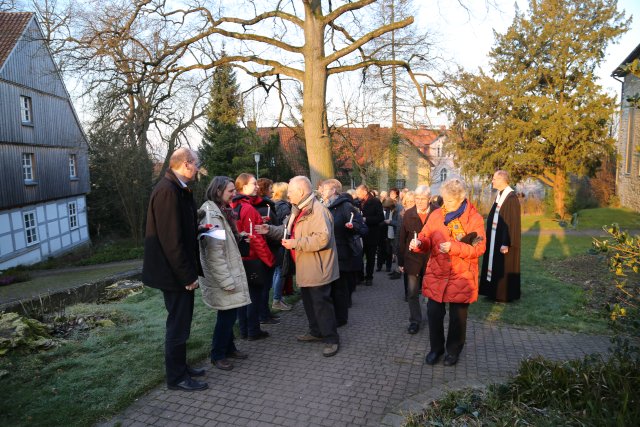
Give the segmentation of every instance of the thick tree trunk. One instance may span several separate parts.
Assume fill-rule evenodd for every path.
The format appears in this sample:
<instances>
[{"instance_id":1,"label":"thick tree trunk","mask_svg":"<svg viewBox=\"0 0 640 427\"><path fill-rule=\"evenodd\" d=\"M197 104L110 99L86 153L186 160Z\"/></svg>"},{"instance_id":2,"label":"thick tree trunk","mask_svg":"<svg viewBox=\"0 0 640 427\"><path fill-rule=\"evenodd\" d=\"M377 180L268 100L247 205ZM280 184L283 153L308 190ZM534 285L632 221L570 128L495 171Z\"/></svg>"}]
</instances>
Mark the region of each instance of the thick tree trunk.
<instances>
[{"instance_id":1,"label":"thick tree trunk","mask_svg":"<svg viewBox=\"0 0 640 427\"><path fill-rule=\"evenodd\" d=\"M322 14L319 0L313 0L304 6L306 10L305 25L305 44L304 48L305 66L303 85L303 123L310 173L310 178L314 186L319 181L335 176L328 130L324 128L324 117L326 105L327 67L324 63L324 26L321 20Z\"/></svg>"},{"instance_id":2,"label":"thick tree trunk","mask_svg":"<svg viewBox=\"0 0 640 427\"><path fill-rule=\"evenodd\" d=\"M554 198L555 212L563 219L566 213L565 201L566 185L566 172L557 166L555 173L553 184Z\"/></svg>"}]
</instances>

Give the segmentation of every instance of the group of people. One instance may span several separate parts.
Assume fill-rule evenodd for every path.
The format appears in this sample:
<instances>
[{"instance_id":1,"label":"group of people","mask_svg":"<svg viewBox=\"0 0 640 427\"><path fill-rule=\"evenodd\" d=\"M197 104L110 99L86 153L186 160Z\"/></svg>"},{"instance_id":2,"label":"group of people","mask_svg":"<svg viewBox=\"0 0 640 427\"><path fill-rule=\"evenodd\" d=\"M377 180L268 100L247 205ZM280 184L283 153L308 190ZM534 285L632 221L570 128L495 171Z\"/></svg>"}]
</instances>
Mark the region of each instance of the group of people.
<instances>
[{"instance_id":1,"label":"group of people","mask_svg":"<svg viewBox=\"0 0 640 427\"><path fill-rule=\"evenodd\" d=\"M206 191L206 200L198 210L188 183L195 179L199 166L198 153L187 148L179 148L171 156L169 169L153 190L148 208L143 269L144 284L162 290L167 313L165 343L165 367L168 388L191 391L207 389L207 383L194 379L205 374L204 369L187 366L186 343L189 337L194 304L194 290L200 286L204 303L218 312L212 339L210 358L215 368L233 370L233 360L249 357L236 347L233 326L238 321L241 338L254 341L270 336L260 325L279 322L270 309L285 311L292 308L282 300L285 289L291 291L293 275L299 289L309 328L307 332L297 337L298 342L323 342L322 356L333 357L341 347L338 327L347 324L354 290L359 282L371 286L376 262L379 272L384 265L391 276L403 274L410 315L408 333L418 333L422 321L419 292L428 298L427 311L431 347L425 362L434 365L446 350L445 365L455 364L464 345L468 307L478 296L478 258L490 247L483 264L480 292L502 301L519 298L519 279L504 279L519 268L519 207L517 234L514 225L504 225L503 214L511 212L512 190L503 188L491 212L486 233L481 216L467 198L462 182L453 179L443 184L441 198L432 200L427 185L401 196L401 192L392 188L385 204L363 184L352 193L342 191L341 181L330 179L322 182L316 193L308 177L296 176L287 183L274 183L243 172L234 180L219 175L213 178ZM494 177L494 187L499 188L508 177L500 170ZM449 331L445 341L443 322L449 302ZM395 256L398 270L390 271ZM273 303L268 304L272 287Z\"/></svg>"}]
</instances>

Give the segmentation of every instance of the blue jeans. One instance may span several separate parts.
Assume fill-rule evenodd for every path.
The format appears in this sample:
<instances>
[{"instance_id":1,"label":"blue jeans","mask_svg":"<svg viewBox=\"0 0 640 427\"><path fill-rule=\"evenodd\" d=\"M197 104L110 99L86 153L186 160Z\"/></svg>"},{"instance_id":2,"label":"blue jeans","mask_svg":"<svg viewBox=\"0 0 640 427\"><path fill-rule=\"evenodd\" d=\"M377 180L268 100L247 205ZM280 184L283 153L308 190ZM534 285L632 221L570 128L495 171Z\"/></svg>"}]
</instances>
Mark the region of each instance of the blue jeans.
<instances>
[{"instance_id":1,"label":"blue jeans","mask_svg":"<svg viewBox=\"0 0 640 427\"><path fill-rule=\"evenodd\" d=\"M282 296L284 284L284 277L282 274L282 270L281 266L276 266L274 270L273 279L273 290L274 288L273 297L273 301L282 301Z\"/></svg>"},{"instance_id":2,"label":"blue jeans","mask_svg":"<svg viewBox=\"0 0 640 427\"><path fill-rule=\"evenodd\" d=\"M237 317L237 307L232 309L224 310L218 310L217 315L217 319L212 338L211 351L211 360L216 361L224 359L231 353L237 351L234 342L233 326Z\"/></svg>"}]
</instances>

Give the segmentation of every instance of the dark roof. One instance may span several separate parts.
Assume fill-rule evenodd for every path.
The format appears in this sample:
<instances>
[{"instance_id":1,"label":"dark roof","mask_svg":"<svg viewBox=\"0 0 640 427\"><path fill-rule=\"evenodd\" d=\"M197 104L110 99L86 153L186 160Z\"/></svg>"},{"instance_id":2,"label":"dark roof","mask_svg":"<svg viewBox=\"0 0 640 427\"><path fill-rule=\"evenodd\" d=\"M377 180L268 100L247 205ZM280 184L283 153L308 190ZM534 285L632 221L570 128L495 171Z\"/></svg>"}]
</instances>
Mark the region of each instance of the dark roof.
<instances>
[{"instance_id":1,"label":"dark roof","mask_svg":"<svg viewBox=\"0 0 640 427\"><path fill-rule=\"evenodd\" d=\"M27 25L33 16L33 13L29 12L0 12L0 28L2 29L0 32L0 69L2 68L5 62L14 48L20 37L23 33Z\"/></svg>"},{"instance_id":2,"label":"dark roof","mask_svg":"<svg viewBox=\"0 0 640 427\"><path fill-rule=\"evenodd\" d=\"M623 77L629 73L620 68L625 65L634 61L635 59L640 58L640 43L612 73L611 76L616 77Z\"/></svg>"}]
</instances>

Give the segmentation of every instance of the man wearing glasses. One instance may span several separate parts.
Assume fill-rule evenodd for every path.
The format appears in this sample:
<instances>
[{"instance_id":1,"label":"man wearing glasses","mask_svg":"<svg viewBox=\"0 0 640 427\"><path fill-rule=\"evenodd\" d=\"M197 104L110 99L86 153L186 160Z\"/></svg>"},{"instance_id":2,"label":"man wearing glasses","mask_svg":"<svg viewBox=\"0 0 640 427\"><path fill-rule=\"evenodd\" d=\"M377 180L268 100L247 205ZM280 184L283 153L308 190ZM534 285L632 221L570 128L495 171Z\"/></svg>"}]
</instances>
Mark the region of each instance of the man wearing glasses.
<instances>
[{"instance_id":1,"label":"man wearing glasses","mask_svg":"<svg viewBox=\"0 0 640 427\"><path fill-rule=\"evenodd\" d=\"M203 390L208 387L207 383L192 379L192 377L204 375L205 370L188 367L186 361L186 342L189 337L194 304L194 291L198 286L198 276L201 270L197 238L197 212L192 193L186 184L195 180L199 166L198 154L187 148L180 148L173 153L170 159L170 167L154 189L149 202L144 247L144 256L142 277L145 285L162 290L167 311L165 342L165 365L168 389L190 391Z\"/></svg>"}]
</instances>

